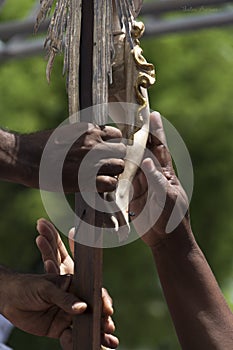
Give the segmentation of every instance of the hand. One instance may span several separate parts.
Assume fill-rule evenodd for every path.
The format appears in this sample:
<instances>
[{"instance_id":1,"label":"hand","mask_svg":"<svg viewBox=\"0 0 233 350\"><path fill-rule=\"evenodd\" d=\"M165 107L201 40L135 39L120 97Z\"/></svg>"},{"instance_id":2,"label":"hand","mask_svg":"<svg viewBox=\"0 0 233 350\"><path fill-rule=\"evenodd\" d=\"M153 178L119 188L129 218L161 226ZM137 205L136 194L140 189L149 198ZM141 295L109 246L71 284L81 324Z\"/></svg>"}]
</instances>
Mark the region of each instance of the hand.
<instances>
[{"instance_id":1,"label":"hand","mask_svg":"<svg viewBox=\"0 0 233 350\"><path fill-rule=\"evenodd\" d=\"M73 274L74 270L74 264L73 260L68 253L66 247L62 241L60 236L54 226L48 221L44 219L40 219L37 223L37 228L39 235L36 240L37 245L41 253L45 268L47 273ZM102 317L102 344L110 348L116 348L119 344L118 339L111 334L115 331L115 327L111 317L113 313L112 300L108 293L106 289L102 288L102 300L103 304ZM61 340L62 346L66 349L70 347L72 350L72 338L71 331L67 332ZM70 238L69 242L72 253L74 249L74 242L72 238L74 234L74 230L72 229L69 234Z\"/></svg>"},{"instance_id":2,"label":"hand","mask_svg":"<svg viewBox=\"0 0 233 350\"><path fill-rule=\"evenodd\" d=\"M166 140L160 114L155 112L150 116L150 128L151 134L148 143L148 147L151 152L150 157L143 160L141 167L143 171L139 171L133 182L134 192L134 197L130 204L130 212L134 212L133 222L136 230L146 244L151 247L155 246L163 239L167 238L169 233L179 230L186 230L191 231L190 227L188 211L188 200L184 190L176 176L174 169L173 169L171 156L166 145Z\"/></svg>"},{"instance_id":3,"label":"hand","mask_svg":"<svg viewBox=\"0 0 233 350\"><path fill-rule=\"evenodd\" d=\"M39 187L39 171L40 163L43 151L49 139L49 147L47 164L48 172L45 183L42 184L44 190L57 191L53 174L57 174L59 164L63 165L62 181L65 192L75 192L79 191L78 176L80 165L90 150L91 160L89 159L85 164L83 171L84 182L88 189L96 176L96 185L98 192L107 192L115 190L117 183L115 176L120 174L124 169L124 159L126 152L126 148L120 141L122 135L118 129L109 126L99 127L89 123L79 123L77 124L67 125L57 128L54 135L52 131L43 131L25 135L15 135L15 144L14 157L16 165L13 172L14 178L8 180L25 184L27 186L37 188ZM66 158L64 155L66 148L68 152ZM50 172L53 172L52 176Z\"/></svg>"},{"instance_id":4,"label":"hand","mask_svg":"<svg viewBox=\"0 0 233 350\"><path fill-rule=\"evenodd\" d=\"M40 275L18 274L0 267L1 290L0 312L17 327L24 331L35 335L56 338L62 337L64 332L69 328L72 320L72 316L83 313L87 307L86 303L81 302L78 298L68 292L72 280L71 276L61 276L52 274L48 275Z\"/></svg>"},{"instance_id":5,"label":"hand","mask_svg":"<svg viewBox=\"0 0 233 350\"><path fill-rule=\"evenodd\" d=\"M62 275L67 274L74 274L74 262L67 250L59 234L52 223L45 219L39 219L37 223L37 229L39 234L36 239L37 246L41 253L44 266L46 273L54 273ZM74 247L73 246L73 241L71 238L69 241L73 251ZM73 229L69 232L73 233Z\"/></svg>"}]
</instances>

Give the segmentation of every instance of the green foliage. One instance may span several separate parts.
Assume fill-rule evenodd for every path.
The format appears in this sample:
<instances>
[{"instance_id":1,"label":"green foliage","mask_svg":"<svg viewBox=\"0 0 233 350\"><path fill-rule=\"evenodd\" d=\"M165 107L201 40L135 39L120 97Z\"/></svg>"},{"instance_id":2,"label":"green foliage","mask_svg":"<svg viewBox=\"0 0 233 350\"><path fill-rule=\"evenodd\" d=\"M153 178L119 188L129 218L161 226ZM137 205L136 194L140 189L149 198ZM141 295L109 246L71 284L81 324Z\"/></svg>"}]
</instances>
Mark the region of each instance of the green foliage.
<instances>
[{"instance_id":1,"label":"green foliage","mask_svg":"<svg viewBox=\"0 0 233 350\"><path fill-rule=\"evenodd\" d=\"M105 251L104 269L105 273L105 281L104 285L108 287L113 297L115 313L114 319L116 323L117 333L119 335L121 345L127 349L179 349L174 330L167 309L156 273L152 257L146 246L139 240L130 245Z\"/></svg>"},{"instance_id":2,"label":"green foliage","mask_svg":"<svg viewBox=\"0 0 233 350\"><path fill-rule=\"evenodd\" d=\"M233 220L231 213L232 209L233 186L231 179L233 168L232 158L233 154L232 134L233 128L233 114L232 87L233 65L232 29L203 31L194 34L176 35L143 41L144 55L155 64L157 73L157 82L150 92L151 105L153 109L158 110L175 126L185 141L190 153L194 169L194 193L191 205L191 213L194 232L212 267L219 282L223 285L228 300L232 303L232 293L229 289L233 286L226 283L232 272ZM180 349L164 302L158 282L156 284L155 274L149 252L138 242L129 246L106 253L106 260L111 259L112 263L104 265L107 272L106 285L110 285L116 304L116 316L118 329L122 339L122 344L126 344L129 349L147 347L153 349Z\"/></svg>"},{"instance_id":3,"label":"green foliage","mask_svg":"<svg viewBox=\"0 0 233 350\"><path fill-rule=\"evenodd\" d=\"M227 298L232 303L232 285L228 281L232 273L233 221L232 213L233 184L231 178L233 171L232 157L233 153L232 133L233 129L233 109L232 88L233 62L232 29L218 29L191 34L175 35L147 40L143 42L145 56L156 65L157 82L150 92L152 108L158 110L174 124L185 141L190 152L193 163L195 176L195 186L191 209L193 230L218 279L224 287ZM122 348L167 349L175 350L179 347L156 274L150 253L141 242L137 242L122 248L105 250L105 283L114 299L117 328L121 340ZM45 80L45 62L42 56L18 61L4 62L0 67L1 126L23 132L29 132L57 126L67 115L67 101L65 91L65 81L61 74L61 58L56 62L50 86ZM46 216L40 198L39 192L11 184L1 183L0 199L2 204L2 219L0 223L1 243L0 247L1 263L21 271L41 271L39 265L40 258L34 242L35 234L35 220L42 216ZM16 349L30 349L33 341L33 350L58 348L57 342L30 336L16 330L10 340L10 344ZM20 1L8 0L0 19L5 20L23 16L27 13L34 0Z\"/></svg>"},{"instance_id":4,"label":"green foliage","mask_svg":"<svg viewBox=\"0 0 233 350\"><path fill-rule=\"evenodd\" d=\"M61 77L62 65L61 59L56 62L54 69L55 74L52 74L52 82L48 84L45 77L45 71L46 63L42 56L17 62L13 60L5 63L1 66L0 89L1 102L2 114L1 120L4 127L22 132L30 132L41 129L54 127L59 122L63 121L64 117L68 117L67 113L65 87L65 79Z\"/></svg>"},{"instance_id":5,"label":"green foliage","mask_svg":"<svg viewBox=\"0 0 233 350\"><path fill-rule=\"evenodd\" d=\"M25 17L25 15L29 14L35 3L35 1L33 0L27 0L19 1L11 0L7 0L7 4L4 5L0 15L0 20L6 21L9 20L21 19L21 18Z\"/></svg>"},{"instance_id":6,"label":"green foliage","mask_svg":"<svg viewBox=\"0 0 233 350\"><path fill-rule=\"evenodd\" d=\"M233 169L232 157L233 153L233 146L231 141L233 126L233 102L231 97L232 91L233 62L232 30L213 30L192 34L158 39L146 44L145 49L146 56L153 57L157 70L157 84L151 93L152 106L157 109L176 126L187 145L190 152L194 168L195 178L194 194L191 209L194 230L220 282L233 270L229 260L233 239L232 228L233 222L231 218L233 186L229 175Z\"/></svg>"}]
</instances>

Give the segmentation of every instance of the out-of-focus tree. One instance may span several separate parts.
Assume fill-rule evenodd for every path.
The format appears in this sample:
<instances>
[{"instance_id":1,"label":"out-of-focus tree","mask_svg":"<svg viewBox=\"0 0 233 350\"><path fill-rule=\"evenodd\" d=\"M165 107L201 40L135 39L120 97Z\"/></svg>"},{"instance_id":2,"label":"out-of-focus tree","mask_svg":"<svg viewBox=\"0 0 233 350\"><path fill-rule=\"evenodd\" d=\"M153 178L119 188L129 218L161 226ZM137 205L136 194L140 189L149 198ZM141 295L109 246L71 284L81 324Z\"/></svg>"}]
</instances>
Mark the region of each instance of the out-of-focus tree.
<instances>
[{"instance_id":1,"label":"out-of-focus tree","mask_svg":"<svg viewBox=\"0 0 233 350\"><path fill-rule=\"evenodd\" d=\"M173 123L185 141L190 152L194 167L195 181L194 193L191 206L192 222L195 234L230 301L232 292L226 286L232 272L233 228L232 206L233 188L231 177L233 172L232 153L233 109L232 88L233 62L232 29L215 29L191 34L185 34L144 40L143 44L145 56L156 65L157 82L150 92L152 108L158 110ZM105 285L114 297L118 333L121 340L122 348L135 349L180 349L167 310L149 251L141 242L137 241L125 247L105 250ZM55 65L50 86L45 79L45 61L42 56L18 61L3 62L0 67L1 126L21 132L28 132L55 127L67 117L67 103L65 89L65 80L61 75L63 61L59 58ZM36 218L46 216L37 190L32 190L13 184L1 183L0 199L1 203L0 242L1 263L21 271L37 271L40 258L34 243ZM16 330L10 340L12 347L25 350L34 349L55 349L60 347L54 342L27 335ZM1 15L0 20L11 19L24 16L29 10L34 0L9 0Z\"/></svg>"},{"instance_id":2,"label":"out-of-focus tree","mask_svg":"<svg viewBox=\"0 0 233 350\"><path fill-rule=\"evenodd\" d=\"M176 35L143 41L145 56L155 64L157 73L157 82L150 92L152 108L161 112L177 129L188 147L194 167L194 193L191 205L192 226L195 234L211 265L217 278L225 292L228 302L232 301L232 292L228 287L228 280L232 273L233 227L233 218L231 214L233 205L233 187L231 176L233 169L233 145L232 141L233 123L232 77L233 73L233 64L232 29L220 30L214 29L191 34ZM122 337L122 343L126 343L129 349L138 347L156 349L180 349L177 342L158 283L154 279L156 274L153 268L150 253L138 242L114 252L110 251L106 255L115 262L106 264L109 283L114 289L119 333Z\"/></svg>"}]
</instances>

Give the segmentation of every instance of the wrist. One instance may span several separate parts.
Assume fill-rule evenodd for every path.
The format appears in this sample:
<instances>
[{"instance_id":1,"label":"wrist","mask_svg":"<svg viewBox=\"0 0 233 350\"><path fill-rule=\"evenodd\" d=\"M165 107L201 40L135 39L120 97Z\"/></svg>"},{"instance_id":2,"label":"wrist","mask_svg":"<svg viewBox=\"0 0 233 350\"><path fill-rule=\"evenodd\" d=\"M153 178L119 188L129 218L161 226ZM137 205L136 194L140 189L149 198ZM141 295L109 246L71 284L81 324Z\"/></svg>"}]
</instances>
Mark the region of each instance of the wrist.
<instances>
[{"instance_id":1,"label":"wrist","mask_svg":"<svg viewBox=\"0 0 233 350\"><path fill-rule=\"evenodd\" d=\"M177 226L170 231L169 232L167 220L164 222L163 218L159 218L155 225L144 235L143 234L142 239L149 248L153 249L160 245L163 241L165 241L171 237L175 237L181 235L185 237L188 236L193 236L191 227L190 223L189 212L186 213L186 214Z\"/></svg>"},{"instance_id":2,"label":"wrist","mask_svg":"<svg viewBox=\"0 0 233 350\"><path fill-rule=\"evenodd\" d=\"M38 153L35 144L35 140L33 140L33 134L22 134L18 136L18 140L17 163L17 178L13 179L17 182L29 187L38 187L39 179L39 167L42 151Z\"/></svg>"},{"instance_id":3,"label":"wrist","mask_svg":"<svg viewBox=\"0 0 233 350\"><path fill-rule=\"evenodd\" d=\"M43 132L38 132L30 134L15 134L16 142L15 161L13 182L16 182L32 188L39 188L39 170L41 158L44 148L48 138L51 133L50 131L45 131Z\"/></svg>"},{"instance_id":4,"label":"wrist","mask_svg":"<svg viewBox=\"0 0 233 350\"><path fill-rule=\"evenodd\" d=\"M186 228L182 226L178 226L177 229L163 237L163 239L159 240L156 245L150 247L153 254L155 260L160 259L164 256L165 258L169 256L169 260L173 256L177 256L177 255L181 256L188 255L193 252L196 252L199 248L192 232L191 228Z\"/></svg>"},{"instance_id":5,"label":"wrist","mask_svg":"<svg viewBox=\"0 0 233 350\"><path fill-rule=\"evenodd\" d=\"M12 280L15 280L17 273L5 267L1 266L0 267L0 313L4 315L5 315L5 309L7 308L8 304L10 301L10 296L9 291L13 288L14 291L14 287L11 283Z\"/></svg>"},{"instance_id":6,"label":"wrist","mask_svg":"<svg viewBox=\"0 0 233 350\"><path fill-rule=\"evenodd\" d=\"M17 137L15 134L2 130L0 130L0 161L1 177L3 180L12 181L14 177L16 164L17 162Z\"/></svg>"},{"instance_id":7,"label":"wrist","mask_svg":"<svg viewBox=\"0 0 233 350\"><path fill-rule=\"evenodd\" d=\"M3 130L0 129L0 150L1 158L3 158L6 163L10 163L14 161L15 157L16 145L16 139L15 134L11 133L7 131Z\"/></svg>"},{"instance_id":8,"label":"wrist","mask_svg":"<svg viewBox=\"0 0 233 350\"><path fill-rule=\"evenodd\" d=\"M45 131L41 131L29 134L25 134L19 135L19 144L17 156L17 160L21 183L29 187L35 188L39 188L39 171L41 159L44 149L48 140L52 133L51 129Z\"/></svg>"},{"instance_id":9,"label":"wrist","mask_svg":"<svg viewBox=\"0 0 233 350\"><path fill-rule=\"evenodd\" d=\"M0 175L2 180L23 184L27 185L27 181L31 176L30 166L31 162L27 154L20 149L24 149L24 144L26 144L25 135L21 135L17 133L8 132L0 129Z\"/></svg>"}]
</instances>

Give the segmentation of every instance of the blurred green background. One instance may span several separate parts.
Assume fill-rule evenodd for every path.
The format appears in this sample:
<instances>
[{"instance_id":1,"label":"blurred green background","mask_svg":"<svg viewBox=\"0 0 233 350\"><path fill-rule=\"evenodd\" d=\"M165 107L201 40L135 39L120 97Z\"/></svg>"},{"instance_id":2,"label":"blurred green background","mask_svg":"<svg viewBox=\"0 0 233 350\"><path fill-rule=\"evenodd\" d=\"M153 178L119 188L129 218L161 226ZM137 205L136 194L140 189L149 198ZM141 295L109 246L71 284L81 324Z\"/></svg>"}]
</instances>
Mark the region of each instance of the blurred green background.
<instances>
[{"instance_id":1,"label":"blurred green background","mask_svg":"<svg viewBox=\"0 0 233 350\"><path fill-rule=\"evenodd\" d=\"M197 239L211 266L229 304L233 306L233 214L233 161L233 43L232 39L233 29L229 28L205 30L193 33L166 36L142 41L146 58L155 64L157 73L157 83L150 91L151 109L159 110L177 129L188 147L194 167L194 193L191 205L192 226ZM121 341L120 349L161 350L175 350L180 348L163 297L150 252L139 240L127 246L115 249L105 250L104 265L104 284L114 298L117 333ZM0 64L0 89L1 127L26 133L57 126L67 116L67 100L65 90L65 80L62 76L62 58L57 58L50 85L46 83L45 74L46 63L44 57L40 56L21 60L12 60ZM43 270L35 243L36 232L35 221L42 216L46 217L38 191L2 182L0 186L1 219L0 224L0 249L1 263L22 272L42 272ZM22 349L47 350L60 349L57 341L31 336L15 329L9 340L9 345L18 350ZM0 15L1 21L23 17L28 13L34 0L8 0Z\"/></svg>"}]
</instances>

